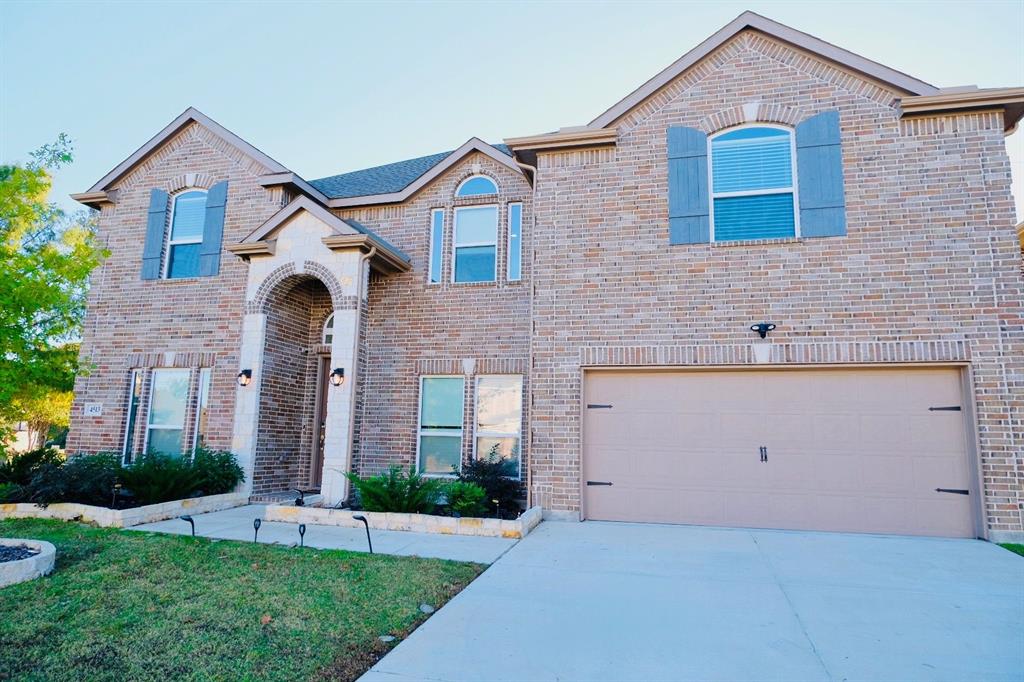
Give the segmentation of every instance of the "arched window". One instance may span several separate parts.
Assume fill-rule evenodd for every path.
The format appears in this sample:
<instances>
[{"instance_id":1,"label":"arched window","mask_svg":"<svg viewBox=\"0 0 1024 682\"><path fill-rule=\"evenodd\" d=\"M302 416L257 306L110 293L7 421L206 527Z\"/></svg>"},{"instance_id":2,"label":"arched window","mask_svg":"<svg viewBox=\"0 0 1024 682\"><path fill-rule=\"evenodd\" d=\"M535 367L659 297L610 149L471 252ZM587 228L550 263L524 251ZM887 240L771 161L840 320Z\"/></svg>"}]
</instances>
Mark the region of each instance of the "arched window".
<instances>
[{"instance_id":1,"label":"arched window","mask_svg":"<svg viewBox=\"0 0 1024 682\"><path fill-rule=\"evenodd\" d=\"M714 241L748 240L793 237L799 235L795 182L795 150L792 130L782 127L759 125L729 129L710 138L711 174L711 210Z\"/></svg>"},{"instance_id":2,"label":"arched window","mask_svg":"<svg viewBox=\"0 0 1024 682\"><path fill-rule=\"evenodd\" d=\"M199 259L204 229L207 193L201 190L191 190L176 195L173 200L171 226L168 242L167 259L165 269L165 278L176 278L195 277L199 275Z\"/></svg>"},{"instance_id":3,"label":"arched window","mask_svg":"<svg viewBox=\"0 0 1024 682\"><path fill-rule=\"evenodd\" d=\"M466 197L496 194L498 193L498 188L495 182L490 178L484 175L474 175L463 181L457 188L456 193L456 197Z\"/></svg>"},{"instance_id":4,"label":"arched window","mask_svg":"<svg viewBox=\"0 0 1024 682\"><path fill-rule=\"evenodd\" d=\"M335 315L333 311L327 318L324 324L322 334L322 345L331 345L333 341L333 335Z\"/></svg>"}]
</instances>

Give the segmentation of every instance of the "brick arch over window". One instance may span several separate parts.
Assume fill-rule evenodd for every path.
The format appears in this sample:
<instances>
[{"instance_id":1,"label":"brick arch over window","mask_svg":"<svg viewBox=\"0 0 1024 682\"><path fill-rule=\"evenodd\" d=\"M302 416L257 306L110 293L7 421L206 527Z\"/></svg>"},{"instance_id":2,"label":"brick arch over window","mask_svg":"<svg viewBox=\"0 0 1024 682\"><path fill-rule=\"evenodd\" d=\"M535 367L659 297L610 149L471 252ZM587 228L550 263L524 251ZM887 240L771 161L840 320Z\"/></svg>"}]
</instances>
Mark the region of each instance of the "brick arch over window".
<instances>
[{"instance_id":1,"label":"brick arch over window","mask_svg":"<svg viewBox=\"0 0 1024 682\"><path fill-rule=\"evenodd\" d=\"M167 187L168 194L173 194L183 190L197 188L207 190L214 184L214 178L208 174L202 173L187 173L175 177L170 181Z\"/></svg>"},{"instance_id":2,"label":"brick arch over window","mask_svg":"<svg viewBox=\"0 0 1024 682\"><path fill-rule=\"evenodd\" d=\"M334 310L350 308L344 296L342 286L333 273L321 264L310 261L304 261L300 270L294 262L285 263L266 276L252 299L246 303L246 313L267 313L272 296L281 284L290 279L296 279L309 278L318 280L328 289Z\"/></svg>"},{"instance_id":3,"label":"brick arch over window","mask_svg":"<svg viewBox=\"0 0 1024 682\"><path fill-rule=\"evenodd\" d=\"M781 105L761 102L752 102L746 104L733 107L717 112L703 119L698 126L702 131L710 135L727 128L747 123L774 123L793 127L807 116L802 110Z\"/></svg>"},{"instance_id":4,"label":"brick arch over window","mask_svg":"<svg viewBox=\"0 0 1024 682\"><path fill-rule=\"evenodd\" d=\"M468 199L472 199L485 196L489 197L500 196L503 192L502 187L502 183L494 172L489 169L480 168L478 164L473 164L461 173L457 177L452 195L455 200ZM496 188L496 192L492 194L460 196L459 191L466 182L474 177L481 177L490 180Z\"/></svg>"}]
</instances>

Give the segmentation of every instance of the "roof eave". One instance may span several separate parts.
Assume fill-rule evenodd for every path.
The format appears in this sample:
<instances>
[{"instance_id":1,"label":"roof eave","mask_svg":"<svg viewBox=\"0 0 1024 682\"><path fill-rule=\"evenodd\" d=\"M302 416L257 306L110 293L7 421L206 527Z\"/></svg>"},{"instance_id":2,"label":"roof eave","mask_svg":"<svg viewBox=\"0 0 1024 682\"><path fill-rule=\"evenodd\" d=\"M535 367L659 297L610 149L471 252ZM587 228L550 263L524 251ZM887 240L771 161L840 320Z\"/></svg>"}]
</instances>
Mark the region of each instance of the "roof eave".
<instances>
[{"instance_id":1,"label":"roof eave","mask_svg":"<svg viewBox=\"0 0 1024 682\"><path fill-rule=\"evenodd\" d=\"M200 124L249 156L273 173L289 172L287 168L193 107L189 107L159 132L99 180L83 195L106 190L141 162L153 151L192 122Z\"/></svg>"},{"instance_id":2,"label":"roof eave","mask_svg":"<svg viewBox=\"0 0 1024 682\"><path fill-rule=\"evenodd\" d=\"M1024 87L1017 88L995 88L943 93L932 95L903 97L900 101L900 113L901 117L984 110L999 110L1003 112L1004 132L1009 133L1015 129L1024 115Z\"/></svg>"},{"instance_id":3,"label":"roof eave","mask_svg":"<svg viewBox=\"0 0 1024 682\"><path fill-rule=\"evenodd\" d=\"M282 186L290 189L296 193L305 195L325 205L329 202L329 198L295 173L289 172L262 175L259 179L260 186L269 187Z\"/></svg>"}]
</instances>

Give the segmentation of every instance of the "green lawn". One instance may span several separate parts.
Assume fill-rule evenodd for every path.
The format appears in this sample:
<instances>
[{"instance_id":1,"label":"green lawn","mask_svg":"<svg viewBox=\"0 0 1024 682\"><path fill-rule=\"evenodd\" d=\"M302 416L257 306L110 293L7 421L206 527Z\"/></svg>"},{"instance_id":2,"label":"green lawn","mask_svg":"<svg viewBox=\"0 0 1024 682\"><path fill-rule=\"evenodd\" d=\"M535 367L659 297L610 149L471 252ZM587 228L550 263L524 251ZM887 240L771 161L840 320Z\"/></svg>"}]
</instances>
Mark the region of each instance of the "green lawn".
<instances>
[{"instance_id":1,"label":"green lawn","mask_svg":"<svg viewBox=\"0 0 1024 682\"><path fill-rule=\"evenodd\" d=\"M0 589L0 680L247 680L354 680L427 617L418 610L422 602L439 607L474 579L484 566L447 561L272 546L96 528L79 524L39 520L0 520L0 536L45 539L57 547L57 568L49 577ZM388 634L397 636L395 644L383 644L377 637Z\"/></svg>"},{"instance_id":2,"label":"green lawn","mask_svg":"<svg viewBox=\"0 0 1024 682\"><path fill-rule=\"evenodd\" d=\"M999 545L1006 549L1019 555L1024 556L1024 544L1018 544L1007 543Z\"/></svg>"}]
</instances>

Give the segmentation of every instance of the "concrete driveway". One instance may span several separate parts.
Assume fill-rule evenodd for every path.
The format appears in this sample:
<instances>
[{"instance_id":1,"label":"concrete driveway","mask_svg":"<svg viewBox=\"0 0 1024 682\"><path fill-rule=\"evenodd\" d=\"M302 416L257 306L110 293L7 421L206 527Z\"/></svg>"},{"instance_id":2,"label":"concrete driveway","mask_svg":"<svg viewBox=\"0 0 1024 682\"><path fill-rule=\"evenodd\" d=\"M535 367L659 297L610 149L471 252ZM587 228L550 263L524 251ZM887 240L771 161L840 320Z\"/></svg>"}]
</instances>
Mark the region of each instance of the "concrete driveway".
<instances>
[{"instance_id":1,"label":"concrete driveway","mask_svg":"<svg viewBox=\"0 0 1024 682\"><path fill-rule=\"evenodd\" d=\"M608 680L1021 680L1024 675L1024 558L982 541L586 522L566 523L545 522L363 676L362 682L406 682L410 680Z\"/></svg>"}]
</instances>

